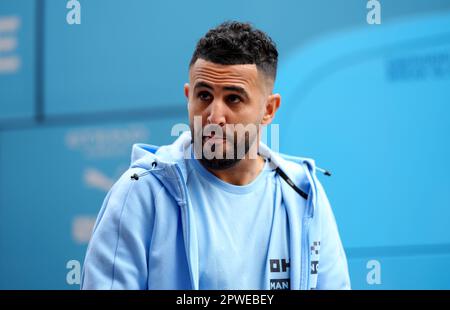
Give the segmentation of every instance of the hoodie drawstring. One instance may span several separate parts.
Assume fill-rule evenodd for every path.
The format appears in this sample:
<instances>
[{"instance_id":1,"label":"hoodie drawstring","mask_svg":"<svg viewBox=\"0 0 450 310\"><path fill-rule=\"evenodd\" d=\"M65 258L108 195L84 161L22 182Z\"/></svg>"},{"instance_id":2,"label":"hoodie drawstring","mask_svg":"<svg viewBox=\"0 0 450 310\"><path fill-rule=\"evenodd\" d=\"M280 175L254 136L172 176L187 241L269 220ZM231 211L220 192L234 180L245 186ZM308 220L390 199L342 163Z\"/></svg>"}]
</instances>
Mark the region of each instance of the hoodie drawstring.
<instances>
[{"instance_id":1,"label":"hoodie drawstring","mask_svg":"<svg viewBox=\"0 0 450 310\"><path fill-rule=\"evenodd\" d=\"M157 167L157 165L156 161L153 161L151 165L152 165L152 168L148 170L146 170L146 171L139 174L135 173L132 176L131 174L131 179L136 180L136 181L140 179L139 178L146 175L150 173L150 171Z\"/></svg>"}]
</instances>

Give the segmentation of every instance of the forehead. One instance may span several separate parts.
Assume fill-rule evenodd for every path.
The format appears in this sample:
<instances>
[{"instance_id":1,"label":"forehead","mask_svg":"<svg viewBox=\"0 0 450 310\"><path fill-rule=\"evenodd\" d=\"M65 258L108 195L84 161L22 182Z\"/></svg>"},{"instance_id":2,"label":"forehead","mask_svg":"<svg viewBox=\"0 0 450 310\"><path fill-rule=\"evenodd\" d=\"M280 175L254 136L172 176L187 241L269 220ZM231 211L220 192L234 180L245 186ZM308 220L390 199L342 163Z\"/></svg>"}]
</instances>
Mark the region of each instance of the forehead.
<instances>
[{"instance_id":1,"label":"forehead","mask_svg":"<svg viewBox=\"0 0 450 310\"><path fill-rule=\"evenodd\" d=\"M228 86L233 85L242 87L246 89L251 89L259 86L260 81L257 68L255 64L224 65L213 63L199 58L191 67L189 72L190 82L193 87L199 82L205 82L214 86Z\"/></svg>"}]
</instances>

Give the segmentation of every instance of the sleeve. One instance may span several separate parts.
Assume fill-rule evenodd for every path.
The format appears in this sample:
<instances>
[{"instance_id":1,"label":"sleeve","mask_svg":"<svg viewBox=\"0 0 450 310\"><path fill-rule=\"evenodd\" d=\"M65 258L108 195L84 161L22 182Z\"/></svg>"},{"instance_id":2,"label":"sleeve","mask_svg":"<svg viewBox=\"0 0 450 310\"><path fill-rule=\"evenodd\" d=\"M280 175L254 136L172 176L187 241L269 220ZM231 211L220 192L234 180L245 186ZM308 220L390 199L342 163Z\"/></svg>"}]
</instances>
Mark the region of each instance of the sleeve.
<instances>
[{"instance_id":1,"label":"sleeve","mask_svg":"<svg viewBox=\"0 0 450 310\"><path fill-rule=\"evenodd\" d=\"M134 181L129 179L130 172L124 174L108 193L99 212L91 239L89 243L83 267L81 283L81 289L146 289L148 273L148 253L154 219L154 196L145 180Z\"/></svg>"},{"instance_id":2,"label":"sleeve","mask_svg":"<svg viewBox=\"0 0 450 310\"><path fill-rule=\"evenodd\" d=\"M329 290L346 289L351 289L349 274L346 256L339 234L336 222L330 204L323 187L318 181L316 184L317 187L318 201L320 201L321 217L321 228L320 260L318 268L318 272L317 289Z\"/></svg>"}]
</instances>

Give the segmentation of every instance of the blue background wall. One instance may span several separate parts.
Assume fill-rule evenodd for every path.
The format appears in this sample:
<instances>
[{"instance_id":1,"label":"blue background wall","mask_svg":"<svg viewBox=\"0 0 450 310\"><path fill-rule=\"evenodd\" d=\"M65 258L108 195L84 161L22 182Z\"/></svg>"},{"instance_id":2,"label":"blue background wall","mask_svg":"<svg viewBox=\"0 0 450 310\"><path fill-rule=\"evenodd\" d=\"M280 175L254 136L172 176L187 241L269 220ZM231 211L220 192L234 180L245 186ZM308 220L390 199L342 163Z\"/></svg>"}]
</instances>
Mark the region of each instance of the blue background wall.
<instances>
[{"instance_id":1,"label":"blue background wall","mask_svg":"<svg viewBox=\"0 0 450 310\"><path fill-rule=\"evenodd\" d=\"M290 1L250 0L207 1L81 0L81 25L67 25L66 1L1 0L0 5L0 289L77 289L78 285L68 285L66 263L71 260L83 261L91 227L107 190L128 165L131 145L136 142L162 144L172 142L170 131L174 124L187 121L182 86L187 79L187 66L196 42L208 29L227 19L250 21L270 34L277 43L280 51L280 68L276 87L284 99L276 120L280 125L282 152L315 158L319 165L332 170L332 178L321 177L333 207L348 256L353 287L359 289L389 289L450 288L450 171L448 134L450 130L450 1L381 1L382 25L367 25L366 1ZM372 285L367 282L367 262L379 260L381 268L381 284Z\"/></svg>"}]
</instances>

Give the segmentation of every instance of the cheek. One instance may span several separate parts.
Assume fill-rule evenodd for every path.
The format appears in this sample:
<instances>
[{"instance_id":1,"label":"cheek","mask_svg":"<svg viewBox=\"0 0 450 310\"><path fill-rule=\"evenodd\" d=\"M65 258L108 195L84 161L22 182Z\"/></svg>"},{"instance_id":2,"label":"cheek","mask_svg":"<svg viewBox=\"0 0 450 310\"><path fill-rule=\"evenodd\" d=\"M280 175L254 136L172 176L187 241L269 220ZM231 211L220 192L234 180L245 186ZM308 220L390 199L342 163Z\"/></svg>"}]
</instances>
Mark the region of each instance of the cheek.
<instances>
[{"instance_id":1,"label":"cheek","mask_svg":"<svg viewBox=\"0 0 450 310\"><path fill-rule=\"evenodd\" d=\"M205 111L205 105L194 101L190 101L188 105L188 110L190 115L202 115Z\"/></svg>"},{"instance_id":2,"label":"cheek","mask_svg":"<svg viewBox=\"0 0 450 310\"><path fill-rule=\"evenodd\" d=\"M247 108L249 109L242 110L239 117L243 120L241 121L248 124L251 123L256 124L260 124L263 118L265 112L261 105L258 103Z\"/></svg>"},{"instance_id":3,"label":"cheek","mask_svg":"<svg viewBox=\"0 0 450 310\"><path fill-rule=\"evenodd\" d=\"M257 123L259 124L262 120L265 113L265 97L260 94L256 94L252 97L252 101L246 107L245 111L243 111L243 117L245 114L245 116L249 121L249 123Z\"/></svg>"},{"instance_id":4,"label":"cheek","mask_svg":"<svg viewBox=\"0 0 450 310\"><path fill-rule=\"evenodd\" d=\"M197 107L195 105L189 104L188 111L190 125L191 127L195 125L201 127L199 128L203 128L207 123L207 116L204 110Z\"/></svg>"}]
</instances>

